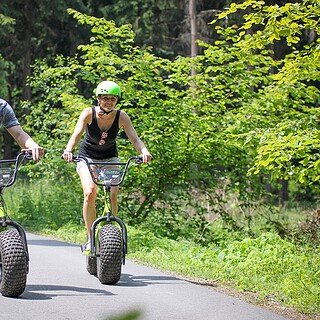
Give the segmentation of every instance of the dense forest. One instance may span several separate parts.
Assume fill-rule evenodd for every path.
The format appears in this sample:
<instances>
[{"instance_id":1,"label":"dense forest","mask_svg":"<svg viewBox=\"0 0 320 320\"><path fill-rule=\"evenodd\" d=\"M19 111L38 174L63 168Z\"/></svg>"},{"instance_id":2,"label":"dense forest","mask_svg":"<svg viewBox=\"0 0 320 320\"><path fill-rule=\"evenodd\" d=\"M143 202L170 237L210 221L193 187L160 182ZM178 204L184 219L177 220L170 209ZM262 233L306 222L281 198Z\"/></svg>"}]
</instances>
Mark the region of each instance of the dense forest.
<instances>
[{"instance_id":1,"label":"dense forest","mask_svg":"<svg viewBox=\"0 0 320 320\"><path fill-rule=\"evenodd\" d=\"M214 260L216 264L215 273L225 268L225 278L230 281L232 271L239 271L241 282L245 276L241 268L248 262L247 288L251 289L253 265L263 264L257 272L259 291L275 283L285 285L282 276L286 269L291 269L287 287L273 290L285 296L283 300L308 312L319 310L317 261L320 238L319 196L320 192L320 9L318 0L275 1L151 0L114 1L110 0L1 0L0 5L0 96L10 102L24 127L46 150L45 158L37 164L25 166L30 184L13 203L23 224L58 230L71 224L82 226L79 204L82 197L79 182L73 166L61 160L61 155L82 109L95 103L93 90L101 80L115 80L124 92L119 107L129 114L138 133L153 155L152 164L133 169L128 175L121 196L121 215L130 226L142 226L155 233L139 232L133 240L135 246L153 246L164 238L176 241L182 238L195 242L195 247L188 244L198 258L188 256L187 261L197 269L206 265L209 274ZM18 152L18 148L5 130L1 129L0 150L1 158L11 158ZM270 282L264 285L260 278L261 269L270 269L284 257L288 258L278 271L278 277L266 275ZM118 140L120 157L124 159L135 151L122 133ZM299 287L291 298L292 283ZM263 265L266 252L270 268ZM268 242L268 250L259 251Z\"/></svg>"},{"instance_id":2,"label":"dense forest","mask_svg":"<svg viewBox=\"0 0 320 320\"><path fill-rule=\"evenodd\" d=\"M0 84L0 95L6 98L14 105L18 104L20 99L32 99L31 87L27 85L27 78L31 73L32 66L37 59L52 58L58 54L69 56L75 53L79 44L88 41L89 35L89 29L80 27L67 13L67 8L73 8L89 15L115 20L118 25L130 23L136 35L134 40L136 45L143 47L152 46L154 52L162 56L173 58L180 54L189 56L190 48L190 22L188 10L188 3L184 1L133 1L129 2L123 1L72 1L68 0L40 1L0 1L0 38L2 44L0 54ZM217 12L221 11L228 2L202 1L198 5L199 38L209 40L213 33L213 28L208 24L213 18ZM12 156L12 139L3 131L4 151L5 158ZM23 116L26 110L16 110Z\"/></svg>"},{"instance_id":3,"label":"dense forest","mask_svg":"<svg viewBox=\"0 0 320 320\"><path fill-rule=\"evenodd\" d=\"M122 107L135 106L141 102L154 108L153 114L158 112L157 104L167 105L169 100L173 111L167 113L171 125L176 128L170 139L184 132L186 140L179 142L184 151L201 150L207 154L199 164L195 151L190 162L196 164L199 172L207 172L216 181L217 172L233 172L240 184L246 186L249 181L279 195L281 202L289 200L289 181L295 181L291 198L312 200L319 189L319 125L318 120L319 92L318 35L317 31L318 7L314 1L268 1L264 3L256 1L247 1L237 6L229 1L115 1L13 1L1 1L0 8L0 36L2 45L0 59L0 95L11 103L22 120L28 115L39 98L35 93L41 91L43 96L47 89L41 87L44 81L57 83L57 79L41 79L39 61L45 61L51 67L57 57L77 57L81 45L109 45L112 52L105 51L105 72L89 70L94 76L90 79L78 79L76 84L82 95L91 99L92 79L97 81L108 76L130 82L123 65L128 57L120 50L134 50L141 55L148 53L156 66L143 70L139 67L130 73L141 72L133 87L141 91L132 95L129 89L125 90L128 97ZM98 42L92 42L94 30L90 30L94 23L77 22L76 15L66 11L69 7L86 15L115 22L114 28L129 25L134 34L128 34L127 39L113 39L108 36ZM17 149L6 132L2 131L1 140L3 156L9 158ZM43 108L60 108L63 84L60 91ZM153 128L147 125L145 132L147 140L155 140L156 131L164 128ZM113 55L123 60L117 71L110 71ZM51 119L50 128L33 127L35 135L54 127L55 119ZM195 65L191 69L197 73L192 80L188 77L190 63ZM163 141L165 150L179 141ZM182 121L177 114L186 112L186 106L190 113ZM158 101L153 106L149 91L158 92L153 94ZM157 88L153 88L156 77L162 82ZM196 52L195 60L182 60ZM144 89L148 76L152 82L148 89ZM159 95L159 91L172 89L172 93ZM183 122L192 121L188 129L183 128ZM90 60L89 49L82 49L87 55L84 59ZM181 166L180 160L171 160L177 167ZM206 179L199 177L197 183L203 184ZM196 92L192 92L193 85L189 86L192 81L196 86ZM159 68L158 76L151 68ZM193 143L191 133L195 136L199 135ZM197 41L192 53L193 40ZM121 41L128 47L122 48ZM220 16L218 22L211 23Z\"/></svg>"},{"instance_id":4,"label":"dense forest","mask_svg":"<svg viewBox=\"0 0 320 320\"><path fill-rule=\"evenodd\" d=\"M97 82L106 78L116 79L124 89L124 99L121 106L129 112L138 126L138 130L153 152L155 164L146 171L145 183L141 191L145 200L136 208L136 215L142 218L157 207L159 211L169 203L172 209L185 201L198 212L221 210L230 219L230 214L220 207L232 189L239 199L239 205L248 206L251 200L266 197L268 202L285 204L289 200L317 201L319 192L319 66L318 7L315 1L302 1L277 3L252 1L233 3L226 1L151 1L132 1L134 2L77 1L1 1L1 95L12 104L21 120L47 150L47 159L39 170L49 176L61 175L63 165L54 160L62 150L82 106L93 104L92 91ZM4 157L10 157L17 150L11 139L4 130L1 137ZM124 139L122 143L125 150L131 150ZM200 193L192 198L193 192Z\"/></svg>"}]
</instances>

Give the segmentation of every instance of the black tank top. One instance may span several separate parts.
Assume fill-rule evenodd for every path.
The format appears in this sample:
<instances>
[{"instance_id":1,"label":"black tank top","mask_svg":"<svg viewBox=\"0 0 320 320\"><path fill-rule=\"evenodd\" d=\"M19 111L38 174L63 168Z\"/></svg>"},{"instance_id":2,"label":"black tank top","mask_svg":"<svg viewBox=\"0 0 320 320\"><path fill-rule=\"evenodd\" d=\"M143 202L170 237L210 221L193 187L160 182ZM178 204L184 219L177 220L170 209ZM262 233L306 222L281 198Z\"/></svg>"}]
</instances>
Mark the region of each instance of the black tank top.
<instances>
[{"instance_id":1,"label":"black tank top","mask_svg":"<svg viewBox=\"0 0 320 320\"><path fill-rule=\"evenodd\" d=\"M94 159L100 160L118 156L118 153L116 141L117 135L119 131L119 124L120 110L117 111L114 121L109 129L105 132L101 131L98 125L96 116L95 107L92 107L92 120L91 124L87 124L85 137L80 144L79 153L80 156L88 157Z\"/></svg>"}]
</instances>

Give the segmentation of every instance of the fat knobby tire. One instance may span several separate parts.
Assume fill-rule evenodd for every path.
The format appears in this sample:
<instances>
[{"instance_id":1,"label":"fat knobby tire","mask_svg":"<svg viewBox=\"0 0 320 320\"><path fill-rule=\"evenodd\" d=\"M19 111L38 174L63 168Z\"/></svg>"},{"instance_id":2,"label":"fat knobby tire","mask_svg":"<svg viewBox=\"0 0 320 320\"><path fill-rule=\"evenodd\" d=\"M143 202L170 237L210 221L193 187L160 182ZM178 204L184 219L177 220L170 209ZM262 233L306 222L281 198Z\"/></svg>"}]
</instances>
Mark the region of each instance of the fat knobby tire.
<instances>
[{"instance_id":1,"label":"fat knobby tire","mask_svg":"<svg viewBox=\"0 0 320 320\"><path fill-rule=\"evenodd\" d=\"M100 255L97 262L97 273L99 280L102 284L107 284L111 285L115 284L120 280L122 263L123 248L122 235L120 229L116 226L112 224L107 224L102 227L99 233Z\"/></svg>"},{"instance_id":2,"label":"fat knobby tire","mask_svg":"<svg viewBox=\"0 0 320 320\"><path fill-rule=\"evenodd\" d=\"M17 297L21 295L25 290L28 270L27 256L21 237L18 232L14 229L4 231L0 232L0 292L3 296L10 297Z\"/></svg>"},{"instance_id":3,"label":"fat knobby tire","mask_svg":"<svg viewBox=\"0 0 320 320\"><path fill-rule=\"evenodd\" d=\"M87 270L90 275L97 275L97 258L93 256L89 256L87 257L86 266Z\"/></svg>"}]
</instances>

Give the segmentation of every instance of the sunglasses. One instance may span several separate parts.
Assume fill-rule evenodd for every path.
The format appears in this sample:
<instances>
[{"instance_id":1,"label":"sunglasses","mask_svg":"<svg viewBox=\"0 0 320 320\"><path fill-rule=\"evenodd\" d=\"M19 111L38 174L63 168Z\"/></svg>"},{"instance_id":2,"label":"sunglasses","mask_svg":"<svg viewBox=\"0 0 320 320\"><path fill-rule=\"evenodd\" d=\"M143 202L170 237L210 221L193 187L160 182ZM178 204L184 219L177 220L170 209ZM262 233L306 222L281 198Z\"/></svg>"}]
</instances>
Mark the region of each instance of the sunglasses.
<instances>
[{"instance_id":1,"label":"sunglasses","mask_svg":"<svg viewBox=\"0 0 320 320\"><path fill-rule=\"evenodd\" d=\"M99 145L104 145L105 143L105 139L107 138L108 134L107 132L102 132L99 142Z\"/></svg>"}]
</instances>

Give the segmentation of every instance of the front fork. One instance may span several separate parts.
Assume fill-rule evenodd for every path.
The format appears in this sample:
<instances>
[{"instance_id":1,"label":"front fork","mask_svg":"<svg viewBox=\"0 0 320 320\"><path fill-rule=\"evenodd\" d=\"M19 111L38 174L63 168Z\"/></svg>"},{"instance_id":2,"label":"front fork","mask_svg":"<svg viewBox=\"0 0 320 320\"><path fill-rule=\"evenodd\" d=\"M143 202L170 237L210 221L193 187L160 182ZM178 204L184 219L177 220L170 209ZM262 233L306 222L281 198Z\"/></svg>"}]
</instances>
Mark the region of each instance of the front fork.
<instances>
[{"instance_id":1,"label":"front fork","mask_svg":"<svg viewBox=\"0 0 320 320\"><path fill-rule=\"evenodd\" d=\"M123 246L122 245L123 251L123 256L122 263L125 264L125 256L127 253L127 229L125 223L119 218L111 214L111 201L110 197L111 185L106 184L103 189L104 191L105 199L104 208L104 212L103 216L95 220L92 225L90 232L91 246L91 255L95 256L99 256L99 255L96 244L96 239L97 229L100 223L104 222L109 223L115 222L119 224L121 229ZM107 201L107 198L109 198L109 201Z\"/></svg>"},{"instance_id":2,"label":"front fork","mask_svg":"<svg viewBox=\"0 0 320 320\"><path fill-rule=\"evenodd\" d=\"M121 229L123 246L123 254L122 263L125 264L125 256L127 252L127 229L125 223L119 218L114 216L109 213L106 214L108 215L99 218L94 221L91 228L90 232L91 244L91 255L95 256L99 256L98 251L97 253L96 239L97 229L99 224L103 222L110 223L113 221L119 224Z\"/></svg>"},{"instance_id":3,"label":"front fork","mask_svg":"<svg viewBox=\"0 0 320 320\"><path fill-rule=\"evenodd\" d=\"M0 201L0 232L7 229L7 226L11 226L17 230L22 240L23 245L25 254L26 254L27 266L28 269L27 272L29 271L29 255L27 243L26 234L24 230L21 225L7 218L6 209L2 195L3 189L0 189L0 196L1 194Z\"/></svg>"},{"instance_id":4,"label":"front fork","mask_svg":"<svg viewBox=\"0 0 320 320\"><path fill-rule=\"evenodd\" d=\"M29 272L29 254L28 250L26 234L24 230L21 225L15 222L8 219L4 216L0 217L0 232L7 228L7 226L10 226L16 229L18 232L22 240L23 245L25 254L26 254L27 266L27 272ZM0 207L0 216L1 214L1 208L2 210L4 209Z\"/></svg>"}]
</instances>

